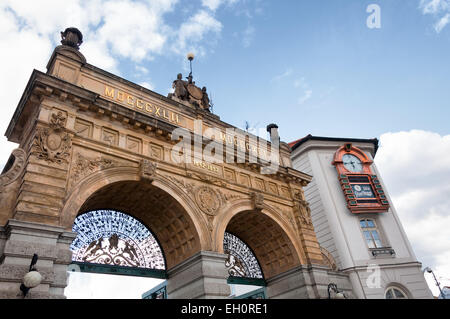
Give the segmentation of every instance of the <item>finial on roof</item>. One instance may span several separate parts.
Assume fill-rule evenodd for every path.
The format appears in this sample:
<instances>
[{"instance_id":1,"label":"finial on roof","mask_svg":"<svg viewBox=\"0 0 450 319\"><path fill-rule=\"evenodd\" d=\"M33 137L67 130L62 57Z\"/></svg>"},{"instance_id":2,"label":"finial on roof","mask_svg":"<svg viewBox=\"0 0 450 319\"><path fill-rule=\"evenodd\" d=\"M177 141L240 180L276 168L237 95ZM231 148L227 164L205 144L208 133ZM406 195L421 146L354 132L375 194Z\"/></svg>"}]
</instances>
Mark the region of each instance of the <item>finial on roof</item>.
<instances>
[{"instance_id":1,"label":"finial on roof","mask_svg":"<svg viewBox=\"0 0 450 319\"><path fill-rule=\"evenodd\" d=\"M61 32L61 39L62 37L61 43L64 45L69 46L76 49L77 50L79 50L79 46L81 45L83 41L83 37L81 32L76 28L72 27L68 27L64 32Z\"/></svg>"}]
</instances>

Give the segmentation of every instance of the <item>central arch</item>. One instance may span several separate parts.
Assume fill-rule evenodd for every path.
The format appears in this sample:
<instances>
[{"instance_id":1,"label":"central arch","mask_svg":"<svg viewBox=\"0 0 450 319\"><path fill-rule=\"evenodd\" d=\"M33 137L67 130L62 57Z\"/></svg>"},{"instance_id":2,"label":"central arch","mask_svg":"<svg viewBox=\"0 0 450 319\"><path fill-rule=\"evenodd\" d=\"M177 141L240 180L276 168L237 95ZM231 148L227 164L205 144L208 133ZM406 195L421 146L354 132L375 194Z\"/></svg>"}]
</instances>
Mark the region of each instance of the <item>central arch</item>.
<instances>
[{"instance_id":1,"label":"central arch","mask_svg":"<svg viewBox=\"0 0 450 319\"><path fill-rule=\"evenodd\" d=\"M75 188L68 198L62 214L61 223L66 229L71 229L76 217L87 212L99 210L113 210L122 212L135 218L143 223L157 237L166 258L166 269L168 270L200 251L210 243L202 228L205 228L200 219L196 216L197 212L190 207L194 206L183 198L180 192L166 180L155 179L152 184L146 180L140 180L137 168L114 168L95 173L88 177Z\"/></svg>"},{"instance_id":2,"label":"central arch","mask_svg":"<svg viewBox=\"0 0 450 319\"><path fill-rule=\"evenodd\" d=\"M167 261L167 268L169 269L198 252L201 248L199 236L191 219L183 207L172 197L164 191L148 183L144 183L132 181L123 181L114 183L106 186L94 193L83 205L80 210L80 214L90 211L105 209L111 209L120 211L134 217L139 220L150 229L157 237L165 254Z\"/></svg>"}]
</instances>

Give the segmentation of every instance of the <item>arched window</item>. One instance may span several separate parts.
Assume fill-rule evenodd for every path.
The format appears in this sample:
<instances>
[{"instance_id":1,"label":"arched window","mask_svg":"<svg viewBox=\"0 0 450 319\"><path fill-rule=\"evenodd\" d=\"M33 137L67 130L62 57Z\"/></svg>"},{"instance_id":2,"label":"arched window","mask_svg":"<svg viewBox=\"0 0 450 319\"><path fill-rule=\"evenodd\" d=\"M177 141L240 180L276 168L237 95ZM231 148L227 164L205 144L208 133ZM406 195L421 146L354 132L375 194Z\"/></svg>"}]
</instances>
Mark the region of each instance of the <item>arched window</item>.
<instances>
[{"instance_id":1,"label":"arched window","mask_svg":"<svg viewBox=\"0 0 450 319\"><path fill-rule=\"evenodd\" d=\"M369 248L381 248L384 246L383 245L378 228L374 219L361 219L360 221L360 225L363 232L363 234Z\"/></svg>"},{"instance_id":2,"label":"arched window","mask_svg":"<svg viewBox=\"0 0 450 319\"><path fill-rule=\"evenodd\" d=\"M407 294L402 290L400 288L391 286L392 287L388 287L385 293L385 299L408 299Z\"/></svg>"},{"instance_id":3,"label":"arched window","mask_svg":"<svg viewBox=\"0 0 450 319\"><path fill-rule=\"evenodd\" d=\"M96 210L78 216L75 220L72 230L78 234L70 247L73 253L72 260L76 262L142 268L161 270L165 270L165 260L161 249L156 239L147 227L133 217L117 211L111 210Z\"/></svg>"},{"instance_id":4,"label":"arched window","mask_svg":"<svg viewBox=\"0 0 450 319\"><path fill-rule=\"evenodd\" d=\"M228 258L226 261L226 265L228 272L231 277L239 277L248 278L263 279L263 275L259 264L254 254L250 248L240 239L236 236L230 233L225 232L223 245L225 254L228 254Z\"/></svg>"}]
</instances>

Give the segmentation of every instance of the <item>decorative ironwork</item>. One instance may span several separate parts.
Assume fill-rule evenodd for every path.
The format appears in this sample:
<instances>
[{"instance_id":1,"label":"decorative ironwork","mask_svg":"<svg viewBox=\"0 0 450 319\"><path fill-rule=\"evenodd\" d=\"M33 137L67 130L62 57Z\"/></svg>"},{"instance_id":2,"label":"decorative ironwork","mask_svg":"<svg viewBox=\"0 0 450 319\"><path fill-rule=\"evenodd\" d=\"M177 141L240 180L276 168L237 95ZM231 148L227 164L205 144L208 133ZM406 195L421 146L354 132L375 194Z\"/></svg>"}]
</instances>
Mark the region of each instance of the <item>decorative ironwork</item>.
<instances>
[{"instance_id":1,"label":"decorative ironwork","mask_svg":"<svg viewBox=\"0 0 450 319\"><path fill-rule=\"evenodd\" d=\"M71 246L73 254L72 260L76 262L82 262L98 264L165 270L165 263L161 248L152 234L142 223L130 216L113 210L98 210L83 214L77 217L72 230L78 234Z\"/></svg>"},{"instance_id":2,"label":"decorative ironwork","mask_svg":"<svg viewBox=\"0 0 450 319\"><path fill-rule=\"evenodd\" d=\"M255 256L249 247L240 239L232 234L225 232L223 246L224 244L224 252L228 254L228 258L225 263L228 270L229 275L234 277L257 278L263 279L262 271L257 260Z\"/></svg>"},{"instance_id":3,"label":"decorative ironwork","mask_svg":"<svg viewBox=\"0 0 450 319\"><path fill-rule=\"evenodd\" d=\"M168 299L167 290L167 281L164 281L164 282L155 287L142 295L142 299Z\"/></svg>"},{"instance_id":4,"label":"decorative ironwork","mask_svg":"<svg viewBox=\"0 0 450 319\"><path fill-rule=\"evenodd\" d=\"M266 289L264 287L250 292L243 295L237 296L233 298L235 299L267 299L266 293Z\"/></svg>"},{"instance_id":5,"label":"decorative ironwork","mask_svg":"<svg viewBox=\"0 0 450 319\"><path fill-rule=\"evenodd\" d=\"M375 257L379 255L386 255L395 256L395 250L390 247L385 247L381 248L371 248L370 250L373 256Z\"/></svg>"}]
</instances>

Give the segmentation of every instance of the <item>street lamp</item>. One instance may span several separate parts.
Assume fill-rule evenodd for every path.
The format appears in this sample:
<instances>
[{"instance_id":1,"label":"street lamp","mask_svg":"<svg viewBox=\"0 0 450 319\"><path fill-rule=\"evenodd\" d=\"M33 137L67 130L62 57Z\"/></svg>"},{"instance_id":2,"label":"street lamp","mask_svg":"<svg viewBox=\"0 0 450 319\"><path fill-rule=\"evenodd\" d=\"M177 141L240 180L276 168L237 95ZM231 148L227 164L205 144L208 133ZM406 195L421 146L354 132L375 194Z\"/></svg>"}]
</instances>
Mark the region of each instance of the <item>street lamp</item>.
<instances>
[{"instance_id":1,"label":"street lamp","mask_svg":"<svg viewBox=\"0 0 450 319\"><path fill-rule=\"evenodd\" d=\"M194 53L190 52L187 54L187 58L190 62L190 73L189 75L192 79L192 61L193 61L195 56Z\"/></svg>"},{"instance_id":2,"label":"street lamp","mask_svg":"<svg viewBox=\"0 0 450 319\"><path fill-rule=\"evenodd\" d=\"M331 292L332 290L335 294L334 300L335 299L346 299L346 297L344 293L338 289L336 284L334 283L330 283L328 286L328 299L331 299Z\"/></svg>"},{"instance_id":3,"label":"street lamp","mask_svg":"<svg viewBox=\"0 0 450 319\"><path fill-rule=\"evenodd\" d=\"M33 288L37 287L42 281L42 275L38 272L36 268L34 267L37 262L38 258L38 254L34 254L30 265L29 272L25 275L23 279L23 283L21 284L20 289L23 293L24 297L25 297L30 289Z\"/></svg>"},{"instance_id":4,"label":"street lamp","mask_svg":"<svg viewBox=\"0 0 450 319\"><path fill-rule=\"evenodd\" d=\"M436 283L436 284L439 289L441 295L443 299L446 299L446 297L442 290L440 286L440 284L437 279L434 273L430 267L426 267L423 271L425 272L425 271L432 274Z\"/></svg>"}]
</instances>

